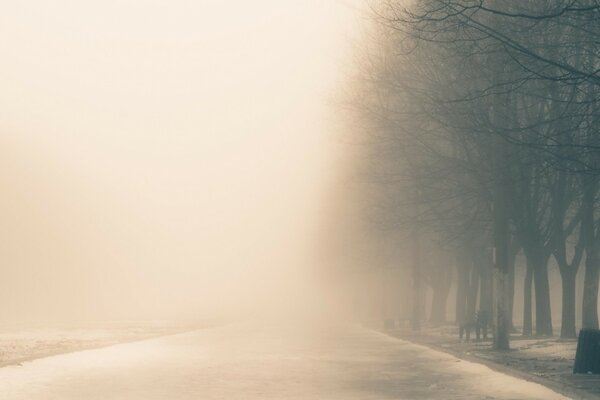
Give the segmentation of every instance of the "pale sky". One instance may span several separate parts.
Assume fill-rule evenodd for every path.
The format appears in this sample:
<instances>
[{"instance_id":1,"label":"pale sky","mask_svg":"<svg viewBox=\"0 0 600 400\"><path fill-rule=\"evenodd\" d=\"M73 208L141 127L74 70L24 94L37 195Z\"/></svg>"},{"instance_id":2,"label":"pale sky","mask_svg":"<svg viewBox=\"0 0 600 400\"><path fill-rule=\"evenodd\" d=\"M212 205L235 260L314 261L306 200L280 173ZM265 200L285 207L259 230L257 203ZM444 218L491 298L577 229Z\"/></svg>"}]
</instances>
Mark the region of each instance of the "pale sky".
<instances>
[{"instance_id":1,"label":"pale sky","mask_svg":"<svg viewBox=\"0 0 600 400\"><path fill-rule=\"evenodd\" d=\"M200 313L220 307L226 309L272 292L273 287L280 289L304 275L314 240L315 219L329 170L332 137L327 118L347 55L348 38L357 20L351 8L337 0L229 0L25 0L3 3L0 20L0 194L0 322L165 317L183 311Z\"/></svg>"}]
</instances>

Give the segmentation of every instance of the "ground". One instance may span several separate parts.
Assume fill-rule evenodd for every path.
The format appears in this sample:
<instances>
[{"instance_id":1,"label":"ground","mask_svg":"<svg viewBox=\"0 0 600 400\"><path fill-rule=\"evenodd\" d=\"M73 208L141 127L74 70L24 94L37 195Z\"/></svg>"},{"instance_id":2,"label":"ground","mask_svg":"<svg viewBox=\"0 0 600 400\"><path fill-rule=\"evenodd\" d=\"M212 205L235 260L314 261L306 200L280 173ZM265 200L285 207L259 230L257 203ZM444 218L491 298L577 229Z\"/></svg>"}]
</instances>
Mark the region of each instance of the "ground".
<instances>
[{"instance_id":1,"label":"ground","mask_svg":"<svg viewBox=\"0 0 600 400\"><path fill-rule=\"evenodd\" d=\"M252 324L247 322L229 325L49 357L0 369L0 398L8 400L45 400L98 399L148 400L169 399L176 400L199 399L342 399L347 400L406 399L565 399L561 395L545 387L494 371L483 365L459 359L453 356L367 329L349 325L320 325L309 328L299 325Z\"/></svg>"},{"instance_id":2,"label":"ground","mask_svg":"<svg viewBox=\"0 0 600 400\"><path fill-rule=\"evenodd\" d=\"M411 332L408 328L386 331L392 336L401 338L452 354L459 357L477 362L483 362L495 369L526 379L539 383L575 398L600 398L600 378L596 375L573 375L572 371L577 343L576 339L544 338L525 338L516 333L511 336L511 350L507 352L499 352L491 350L491 340L478 342L474 340L468 342L459 340L457 327L452 325L424 328L419 332Z\"/></svg>"},{"instance_id":3,"label":"ground","mask_svg":"<svg viewBox=\"0 0 600 400\"><path fill-rule=\"evenodd\" d=\"M18 364L27 361L48 356L123 343L189 330L189 325L176 325L162 321L133 322L125 321L97 324L92 324L71 326L67 324L56 326L52 328L7 328L0 332L0 367Z\"/></svg>"}]
</instances>

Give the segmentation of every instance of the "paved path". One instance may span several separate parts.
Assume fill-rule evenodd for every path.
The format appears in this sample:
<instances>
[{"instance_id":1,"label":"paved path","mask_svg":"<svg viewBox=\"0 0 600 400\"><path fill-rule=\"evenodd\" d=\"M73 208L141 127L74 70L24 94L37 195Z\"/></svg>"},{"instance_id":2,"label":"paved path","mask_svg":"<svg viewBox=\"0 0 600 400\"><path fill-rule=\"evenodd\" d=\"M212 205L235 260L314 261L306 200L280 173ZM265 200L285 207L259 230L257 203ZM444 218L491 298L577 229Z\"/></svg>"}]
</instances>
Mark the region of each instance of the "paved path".
<instances>
[{"instance_id":1,"label":"paved path","mask_svg":"<svg viewBox=\"0 0 600 400\"><path fill-rule=\"evenodd\" d=\"M523 381L492 371L484 366L459 360L448 355L356 327L330 327L317 330L303 330L298 327L243 324L233 324L228 326L51 357L0 369L0 400L157 400L194 400L315 399L366 400L379 399L564 399L561 396L539 385Z\"/></svg>"}]
</instances>

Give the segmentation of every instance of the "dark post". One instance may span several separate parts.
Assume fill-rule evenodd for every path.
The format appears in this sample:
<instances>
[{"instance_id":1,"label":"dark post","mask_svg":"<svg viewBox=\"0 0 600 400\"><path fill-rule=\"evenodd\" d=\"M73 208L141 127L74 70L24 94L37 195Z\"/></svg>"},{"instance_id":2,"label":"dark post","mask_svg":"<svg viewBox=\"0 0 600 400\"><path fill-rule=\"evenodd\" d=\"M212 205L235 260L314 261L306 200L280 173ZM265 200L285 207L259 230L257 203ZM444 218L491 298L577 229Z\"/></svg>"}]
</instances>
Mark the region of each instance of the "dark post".
<instances>
[{"instance_id":1,"label":"dark post","mask_svg":"<svg viewBox=\"0 0 600 400\"><path fill-rule=\"evenodd\" d=\"M574 374L600 374L600 330L592 329L582 329L579 335L573 371Z\"/></svg>"}]
</instances>

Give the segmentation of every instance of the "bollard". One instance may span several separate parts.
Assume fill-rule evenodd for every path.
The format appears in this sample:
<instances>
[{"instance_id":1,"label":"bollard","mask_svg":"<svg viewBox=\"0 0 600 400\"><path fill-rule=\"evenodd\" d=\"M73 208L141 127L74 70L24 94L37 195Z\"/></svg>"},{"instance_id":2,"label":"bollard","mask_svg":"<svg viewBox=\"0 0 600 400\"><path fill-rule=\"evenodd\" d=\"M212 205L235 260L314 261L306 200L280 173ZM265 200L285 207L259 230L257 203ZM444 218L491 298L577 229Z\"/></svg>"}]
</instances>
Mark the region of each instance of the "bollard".
<instances>
[{"instance_id":1,"label":"bollard","mask_svg":"<svg viewBox=\"0 0 600 400\"><path fill-rule=\"evenodd\" d=\"M579 334L573 370L573 374L600 374L600 330L592 329L582 329Z\"/></svg>"}]
</instances>

